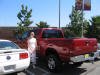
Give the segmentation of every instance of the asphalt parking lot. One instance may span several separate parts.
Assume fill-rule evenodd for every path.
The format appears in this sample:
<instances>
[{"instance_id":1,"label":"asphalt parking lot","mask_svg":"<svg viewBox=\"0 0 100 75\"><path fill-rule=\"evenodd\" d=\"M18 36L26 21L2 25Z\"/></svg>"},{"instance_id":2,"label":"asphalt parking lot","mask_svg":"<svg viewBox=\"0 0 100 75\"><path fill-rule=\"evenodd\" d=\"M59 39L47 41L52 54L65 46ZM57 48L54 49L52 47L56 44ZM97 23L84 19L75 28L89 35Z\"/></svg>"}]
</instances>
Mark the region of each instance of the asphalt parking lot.
<instances>
[{"instance_id":1,"label":"asphalt parking lot","mask_svg":"<svg viewBox=\"0 0 100 75\"><path fill-rule=\"evenodd\" d=\"M93 64L89 62L84 62L86 63L82 64L82 66L78 67L74 68L76 67L72 67L64 65L61 72L57 73L53 73L49 72L47 68L45 66L44 62L39 62L38 66L34 69L31 67L30 67L24 72L18 73L18 75L100 75L100 59L97 60L93 62L95 63Z\"/></svg>"}]
</instances>

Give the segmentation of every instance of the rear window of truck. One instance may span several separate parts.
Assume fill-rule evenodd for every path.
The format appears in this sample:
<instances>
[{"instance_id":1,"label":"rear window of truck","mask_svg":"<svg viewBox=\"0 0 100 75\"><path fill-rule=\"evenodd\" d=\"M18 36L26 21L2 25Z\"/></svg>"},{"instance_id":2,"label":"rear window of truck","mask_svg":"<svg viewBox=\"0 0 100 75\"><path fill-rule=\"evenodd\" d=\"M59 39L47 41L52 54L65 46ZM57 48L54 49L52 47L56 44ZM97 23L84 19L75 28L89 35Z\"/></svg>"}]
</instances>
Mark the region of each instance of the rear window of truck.
<instances>
[{"instance_id":1,"label":"rear window of truck","mask_svg":"<svg viewBox=\"0 0 100 75\"><path fill-rule=\"evenodd\" d=\"M63 38L62 32L59 30L44 30L42 36L42 38Z\"/></svg>"}]
</instances>

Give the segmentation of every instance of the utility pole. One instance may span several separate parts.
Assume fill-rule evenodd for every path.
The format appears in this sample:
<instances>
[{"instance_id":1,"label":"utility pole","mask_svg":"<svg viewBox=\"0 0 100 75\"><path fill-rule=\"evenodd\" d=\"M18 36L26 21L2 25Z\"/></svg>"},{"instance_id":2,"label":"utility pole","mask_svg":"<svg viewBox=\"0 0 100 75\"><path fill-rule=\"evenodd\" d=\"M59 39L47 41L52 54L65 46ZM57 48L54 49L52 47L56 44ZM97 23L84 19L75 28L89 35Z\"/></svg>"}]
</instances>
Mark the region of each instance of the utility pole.
<instances>
[{"instance_id":1,"label":"utility pole","mask_svg":"<svg viewBox=\"0 0 100 75\"><path fill-rule=\"evenodd\" d=\"M60 27L61 20L60 19L61 13L61 9L60 11L61 7L61 1L59 0L59 29Z\"/></svg>"},{"instance_id":2,"label":"utility pole","mask_svg":"<svg viewBox=\"0 0 100 75\"><path fill-rule=\"evenodd\" d=\"M76 0L75 6L76 10L81 10L82 12L82 22L81 20L82 24L81 28L82 30L81 37L84 38L84 10L91 10L91 0ZM88 6L88 7L87 8L87 6Z\"/></svg>"},{"instance_id":3,"label":"utility pole","mask_svg":"<svg viewBox=\"0 0 100 75\"><path fill-rule=\"evenodd\" d=\"M84 38L84 21L83 23L84 18L83 15L84 15L83 11L84 13L84 0L83 0L82 5L82 33L81 37Z\"/></svg>"}]
</instances>

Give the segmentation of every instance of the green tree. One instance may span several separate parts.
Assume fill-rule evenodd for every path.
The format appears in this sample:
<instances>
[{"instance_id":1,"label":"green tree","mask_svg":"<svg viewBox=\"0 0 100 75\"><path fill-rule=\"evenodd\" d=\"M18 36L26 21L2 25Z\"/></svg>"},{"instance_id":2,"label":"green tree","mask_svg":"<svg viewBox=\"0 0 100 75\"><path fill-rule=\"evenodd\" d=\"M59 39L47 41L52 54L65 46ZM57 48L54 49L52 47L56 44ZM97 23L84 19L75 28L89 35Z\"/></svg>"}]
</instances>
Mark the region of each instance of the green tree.
<instances>
[{"instance_id":1,"label":"green tree","mask_svg":"<svg viewBox=\"0 0 100 75\"><path fill-rule=\"evenodd\" d=\"M40 21L40 23L35 25L39 28L48 28L49 26L47 23L47 22Z\"/></svg>"},{"instance_id":2,"label":"green tree","mask_svg":"<svg viewBox=\"0 0 100 75\"><path fill-rule=\"evenodd\" d=\"M71 21L66 28L68 30L65 30L65 34L66 33L70 34L71 37L80 37L82 32L82 27L81 29L82 23L82 12L74 9L76 8L72 6L72 11L70 15L69 16L69 17ZM83 18L84 26L84 34L86 31L87 33L86 28L88 24L88 21Z\"/></svg>"},{"instance_id":3,"label":"green tree","mask_svg":"<svg viewBox=\"0 0 100 75\"><path fill-rule=\"evenodd\" d=\"M91 24L87 27L87 31L86 36L90 38L97 38L99 41L100 43L100 16L94 16L96 17L92 17L92 19L90 21Z\"/></svg>"},{"instance_id":4,"label":"green tree","mask_svg":"<svg viewBox=\"0 0 100 75\"><path fill-rule=\"evenodd\" d=\"M72 7L72 12L69 16L69 17L71 21L69 24L70 29L75 35L76 36L80 36L81 35L81 31L82 19L82 12L80 11L75 10L75 7Z\"/></svg>"},{"instance_id":5,"label":"green tree","mask_svg":"<svg viewBox=\"0 0 100 75\"><path fill-rule=\"evenodd\" d=\"M31 8L28 12L28 7L23 5L22 4L20 12L17 14L17 16L20 21L18 24L17 22L18 26L18 30L16 32L17 34L21 34L28 30L30 29L28 27L34 22L29 19L32 17L31 12L32 14L32 10Z\"/></svg>"},{"instance_id":6,"label":"green tree","mask_svg":"<svg viewBox=\"0 0 100 75\"><path fill-rule=\"evenodd\" d=\"M64 31L64 35L66 38L75 37L75 35L70 29L72 28L67 26L63 29Z\"/></svg>"}]
</instances>

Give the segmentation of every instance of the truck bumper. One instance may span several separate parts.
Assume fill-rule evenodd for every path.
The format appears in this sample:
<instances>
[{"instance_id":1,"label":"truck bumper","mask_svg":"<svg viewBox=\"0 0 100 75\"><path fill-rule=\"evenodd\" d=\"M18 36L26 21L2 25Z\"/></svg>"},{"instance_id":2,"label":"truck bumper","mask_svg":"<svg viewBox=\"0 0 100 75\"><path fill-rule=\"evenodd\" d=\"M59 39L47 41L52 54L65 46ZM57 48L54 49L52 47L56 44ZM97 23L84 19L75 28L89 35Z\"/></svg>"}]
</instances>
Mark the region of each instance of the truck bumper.
<instances>
[{"instance_id":1,"label":"truck bumper","mask_svg":"<svg viewBox=\"0 0 100 75\"><path fill-rule=\"evenodd\" d=\"M94 52L92 57L90 54L81 55L72 57L71 56L71 60L70 58L71 62L78 63L76 62L81 62L89 60L89 61L93 60L97 57L99 56L99 52Z\"/></svg>"}]
</instances>

